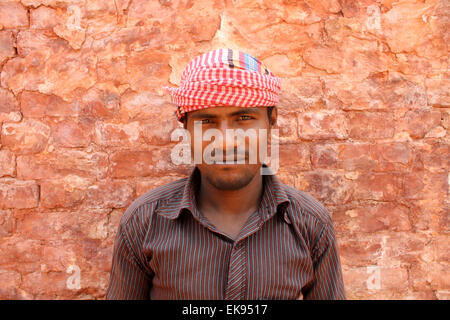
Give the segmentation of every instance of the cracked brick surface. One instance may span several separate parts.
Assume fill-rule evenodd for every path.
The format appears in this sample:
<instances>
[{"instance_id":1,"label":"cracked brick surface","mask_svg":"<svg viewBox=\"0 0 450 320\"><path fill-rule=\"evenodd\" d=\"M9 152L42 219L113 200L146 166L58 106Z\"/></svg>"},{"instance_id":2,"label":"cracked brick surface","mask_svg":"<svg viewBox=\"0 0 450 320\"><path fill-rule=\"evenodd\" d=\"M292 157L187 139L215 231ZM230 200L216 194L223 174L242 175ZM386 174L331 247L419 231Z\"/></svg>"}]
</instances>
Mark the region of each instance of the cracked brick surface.
<instances>
[{"instance_id":1,"label":"cracked brick surface","mask_svg":"<svg viewBox=\"0 0 450 320\"><path fill-rule=\"evenodd\" d=\"M0 299L104 299L108 282L115 233L122 214L134 199L150 189L187 175L190 169L170 163L170 132L179 126L173 115L174 107L161 87L178 84L181 72L192 57L220 46L244 50L260 58L276 74L282 77L282 94L279 106L280 168L278 175L284 182L309 193L322 202L331 211L337 234L347 294L349 299L449 299L449 157L450 82L448 69L450 5L446 0L304 0L300 1L270 0L158 0L0 0ZM74 267L80 272L80 287L69 286Z\"/></svg>"}]
</instances>

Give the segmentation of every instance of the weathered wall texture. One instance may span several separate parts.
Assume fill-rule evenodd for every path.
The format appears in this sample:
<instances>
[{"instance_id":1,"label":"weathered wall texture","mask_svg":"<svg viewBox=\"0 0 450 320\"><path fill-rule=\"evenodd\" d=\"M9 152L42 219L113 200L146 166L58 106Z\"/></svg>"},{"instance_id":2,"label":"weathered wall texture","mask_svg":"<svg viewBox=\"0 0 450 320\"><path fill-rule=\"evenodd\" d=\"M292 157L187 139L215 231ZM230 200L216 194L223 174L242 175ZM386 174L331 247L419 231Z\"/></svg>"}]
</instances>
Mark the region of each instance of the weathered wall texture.
<instances>
[{"instance_id":1,"label":"weathered wall texture","mask_svg":"<svg viewBox=\"0 0 450 320\"><path fill-rule=\"evenodd\" d=\"M108 281L115 233L121 215L131 202L149 189L186 175L189 168L180 168L169 162L170 132L178 126L168 97L162 89L163 85L178 83L181 70L191 58L208 50L224 46L244 50L262 59L274 73L283 78L283 94L279 109L279 124L282 135L280 179L309 193L325 204L334 217L348 298L450 299L448 197L450 83L448 74L449 2L444 0L403 1L383 0L253 0L178 0L0 0L0 299L67 299L104 298Z\"/></svg>"}]
</instances>

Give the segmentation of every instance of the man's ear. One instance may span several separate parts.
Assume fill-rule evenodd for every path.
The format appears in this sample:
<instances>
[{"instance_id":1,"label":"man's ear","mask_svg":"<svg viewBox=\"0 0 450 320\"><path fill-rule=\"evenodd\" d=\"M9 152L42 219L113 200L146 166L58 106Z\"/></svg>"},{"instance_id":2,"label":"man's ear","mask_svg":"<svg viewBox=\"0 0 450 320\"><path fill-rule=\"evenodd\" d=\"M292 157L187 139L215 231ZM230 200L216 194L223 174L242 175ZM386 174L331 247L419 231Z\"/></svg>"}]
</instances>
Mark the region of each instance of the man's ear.
<instances>
[{"instance_id":1,"label":"man's ear","mask_svg":"<svg viewBox=\"0 0 450 320\"><path fill-rule=\"evenodd\" d=\"M278 107L274 106L271 114L270 120L270 124L271 126L275 126L277 122L277 108Z\"/></svg>"}]
</instances>

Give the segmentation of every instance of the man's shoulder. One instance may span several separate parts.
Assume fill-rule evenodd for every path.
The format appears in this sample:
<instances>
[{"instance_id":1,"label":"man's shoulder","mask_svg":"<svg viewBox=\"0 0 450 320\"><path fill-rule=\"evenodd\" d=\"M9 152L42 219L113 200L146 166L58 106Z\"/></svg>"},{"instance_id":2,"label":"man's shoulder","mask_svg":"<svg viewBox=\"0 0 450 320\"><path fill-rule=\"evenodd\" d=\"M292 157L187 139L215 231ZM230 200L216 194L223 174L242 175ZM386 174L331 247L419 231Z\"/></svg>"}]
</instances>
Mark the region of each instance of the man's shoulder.
<instances>
[{"instance_id":1,"label":"man's shoulder","mask_svg":"<svg viewBox=\"0 0 450 320\"><path fill-rule=\"evenodd\" d=\"M134 200L128 207L124 213L121 219L121 224L127 224L130 219L136 215L137 211L142 208L145 208L145 215L150 216L160 203L167 200L171 199L183 192L185 185L189 177L184 177L154 188L149 190Z\"/></svg>"},{"instance_id":2,"label":"man's shoulder","mask_svg":"<svg viewBox=\"0 0 450 320\"><path fill-rule=\"evenodd\" d=\"M283 183L283 188L291 203L291 206L296 210L292 210L293 214L293 218L297 221L304 220L304 218L312 218L316 221L323 225L327 225L331 223L331 214L323 204L317 199L309 193Z\"/></svg>"}]
</instances>

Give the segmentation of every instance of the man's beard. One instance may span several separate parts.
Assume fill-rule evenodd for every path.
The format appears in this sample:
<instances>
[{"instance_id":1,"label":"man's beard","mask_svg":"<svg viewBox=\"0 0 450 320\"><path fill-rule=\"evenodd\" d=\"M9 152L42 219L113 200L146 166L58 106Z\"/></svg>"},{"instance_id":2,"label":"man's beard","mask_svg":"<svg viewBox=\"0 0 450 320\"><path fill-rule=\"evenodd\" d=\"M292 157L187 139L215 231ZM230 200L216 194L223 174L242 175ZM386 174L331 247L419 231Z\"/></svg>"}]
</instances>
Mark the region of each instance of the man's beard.
<instances>
[{"instance_id":1,"label":"man's beard","mask_svg":"<svg viewBox=\"0 0 450 320\"><path fill-rule=\"evenodd\" d=\"M238 190L248 185L259 171L260 170L253 170L249 168L249 169L242 170L239 174L233 172L228 173L225 171L221 174L216 174L206 173L205 177L208 182L216 188L220 190Z\"/></svg>"}]
</instances>

